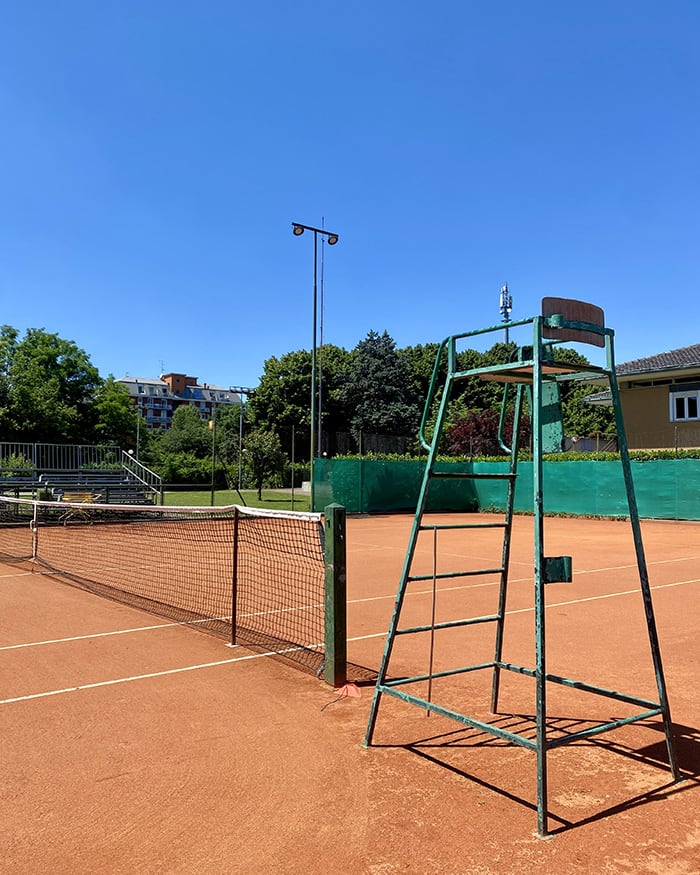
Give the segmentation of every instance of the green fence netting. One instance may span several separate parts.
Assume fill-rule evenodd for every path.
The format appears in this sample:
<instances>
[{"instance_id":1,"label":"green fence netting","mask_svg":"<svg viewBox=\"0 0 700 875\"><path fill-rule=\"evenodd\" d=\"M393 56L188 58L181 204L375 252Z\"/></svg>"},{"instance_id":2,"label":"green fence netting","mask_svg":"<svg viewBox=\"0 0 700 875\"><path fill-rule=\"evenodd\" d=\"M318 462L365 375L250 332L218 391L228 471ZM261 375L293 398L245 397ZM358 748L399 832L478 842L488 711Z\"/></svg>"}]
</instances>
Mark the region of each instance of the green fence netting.
<instances>
[{"instance_id":1,"label":"green fence netting","mask_svg":"<svg viewBox=\"0 0 700 875\"><path fill-rule=\"evenodd\" d=\"M333 502L344 505L349 513L374 513L415 511L425 463L418 461L388 461L372 459L318 459L315 464L315 505L321 508ZM627 516L628 511L620 461L543 462L543 491L545 512L589 516ZM667 519L700 519L700 460L692 459L631 462L636 495L641 517ZM504 481L446 481L435 481L430 490L427 508L438 511L504 510L506 487ZM532 512L532 463L519 462L515 499L515 511L523 513ZM438 467L452 466L459 471L483 473L508 471L508 463L476 462L445 463Z\"/></svg>"}]
</instances>

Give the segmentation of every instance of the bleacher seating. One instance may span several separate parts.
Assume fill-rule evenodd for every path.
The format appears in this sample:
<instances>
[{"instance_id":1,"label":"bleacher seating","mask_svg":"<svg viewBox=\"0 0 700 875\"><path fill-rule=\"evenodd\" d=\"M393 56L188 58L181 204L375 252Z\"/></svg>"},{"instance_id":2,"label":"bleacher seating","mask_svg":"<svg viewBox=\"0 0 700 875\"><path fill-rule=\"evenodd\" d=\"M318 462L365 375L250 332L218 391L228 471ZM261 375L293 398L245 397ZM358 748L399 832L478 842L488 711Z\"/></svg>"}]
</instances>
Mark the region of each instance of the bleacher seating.
<instances>
[{"instance_id":1,"label":"bleacher seating","mask_svg":"<svg viewBox=\"0 0 700 875\"><path fill-rule=\"evenodd\" d=\"M124 471L104 470L95 469L72 472L53 472L49 474L42 474L39 479L44 489L50 490L57 499L70 500L66 497L71 494L92 494L94 501L107 504L154 504L154 496L139 482L131 478Z\"/></svg>"},{"instance_id":2,"label":"bleacher seating","mask_svg":"<svg viewBox=\"0 0 700 875\"><path fill-rule=\"evenodd\" d=\"M10 472L0 478L0 494L13 496L18 498L21 492L33 492L36 488L36 480L34 476Z\"/></svg>"},{"instance_id":3,"label":"bleacher seating","mask_svg":"<svg viewBox=\"0 0 700 875\"><path fill-rule=\"evenodd\" d=\"M12 442L0 441L0 495L21 499L59 500L67 495L85 495L96 501L114 504L159 504L162 500L162 477L142 464L133 454L112 445L74 445Z\"/></svg>"}]
</instances>

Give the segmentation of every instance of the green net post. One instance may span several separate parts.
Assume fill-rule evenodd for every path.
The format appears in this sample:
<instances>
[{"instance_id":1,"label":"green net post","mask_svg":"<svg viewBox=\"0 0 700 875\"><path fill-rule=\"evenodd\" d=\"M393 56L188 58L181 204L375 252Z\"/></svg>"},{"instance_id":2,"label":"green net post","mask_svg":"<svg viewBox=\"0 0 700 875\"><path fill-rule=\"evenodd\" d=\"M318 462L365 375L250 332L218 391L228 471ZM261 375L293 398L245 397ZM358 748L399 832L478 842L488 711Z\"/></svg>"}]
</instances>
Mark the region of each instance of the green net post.
<instances>
[{"instance_id":1,"label":"green net post","mask_svg":"<svg viewBox=\"0 0 700 875\"><path fill-rule=\"evenodd\" d=\"M342 505L332 504L324 509L325 531L325 657L324 674L326 682L335 687L342 687L346 682L347 642L346 611L346 510Z\"/></svg>"}]
</instances>

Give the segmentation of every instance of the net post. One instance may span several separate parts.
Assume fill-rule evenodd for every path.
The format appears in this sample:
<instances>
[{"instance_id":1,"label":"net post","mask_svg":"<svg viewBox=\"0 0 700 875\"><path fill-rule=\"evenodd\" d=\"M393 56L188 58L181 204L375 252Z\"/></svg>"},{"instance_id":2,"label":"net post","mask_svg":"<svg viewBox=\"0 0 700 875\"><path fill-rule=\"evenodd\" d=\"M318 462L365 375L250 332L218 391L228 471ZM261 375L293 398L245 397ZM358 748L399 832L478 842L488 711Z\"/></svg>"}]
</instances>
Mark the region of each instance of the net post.
<instances>
[{"instance_id":1,"label":"net post","mask_svg":"<svg viewBox=\"0 0 700 875\"><path fill-rule=\"evenodd\" d=\"M347 643L346 610L346 509L338 504L332 504L324 508L325 545L325 652L324 675L326 682L335 687L341 687L346 683Z\"/></svg>"},{"instance_id":2,"label":"net post","mask_svg":"<svg viewBox=\"0 0 700 875\"><path fill-rule=\"evenodd\" d=\"M238 579L238 546L239 524L239 511L237 506L234 510L233 531L232 562L232 580L231 603L231 644L236 646L237 640L237 621Z\"/></svg>"}]
</instances>

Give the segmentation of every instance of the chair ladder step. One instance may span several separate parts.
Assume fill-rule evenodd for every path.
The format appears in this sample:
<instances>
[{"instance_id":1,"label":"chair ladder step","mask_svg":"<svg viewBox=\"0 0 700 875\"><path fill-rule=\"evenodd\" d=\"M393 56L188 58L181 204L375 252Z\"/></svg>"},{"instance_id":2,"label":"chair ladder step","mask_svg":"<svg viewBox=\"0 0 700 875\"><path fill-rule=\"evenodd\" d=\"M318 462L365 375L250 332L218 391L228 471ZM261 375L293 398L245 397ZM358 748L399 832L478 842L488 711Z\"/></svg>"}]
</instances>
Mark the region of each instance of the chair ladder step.
<instances>
[{"instance_id":1,"label":"chair ladder step","mask_svg":"<svg viewBox=\"0 0 700 875\"><path fill-rule=\"evenodd\" d=\"M450 572L445 572L434 574L412 575L407 576L406 580L409 582L418 581L428 581L440 579L451 579L470 576L475 576L493 574L501 574L505 570L503 566L501 567L477 570Z\"/></svg>"},{"instance_id":2,"label":"chair ladder step","mask_svg":"<svg viewBox=\"0 0 700 875\"><path fill-rule=\"evenodd\" d=\"M508 528L509 523L505 522L490 522L488 523L448 523L429 525L420 525L417 529L421 531L474 529L489 528Z\"/></svg>"},{"instance_id":3,"label":"chair ladder step","mask_svg":"<svg viewBox=\"0 0 700 875\"><path fill-rule=\"evenodd\" d=\"M495 473L459 472L433 471L429 474L431 478L442 479L486 480L511 480L516 478L516 473L509 472Z\"/></svg>"},{"instance_id":4,"label":"chair ladder step","mask_svg":"<svg viewBox=\"0 0 700 875\"><path fill-rule=\"evenodd\" d=\"M446 621L439 623L402 628L395 631L395 635L403 635L431 631L479 624L491 622L496 622L501 618L497 615L487 615L480 617L466 618L458 620Z\"/></svg>"}]
</instances>

